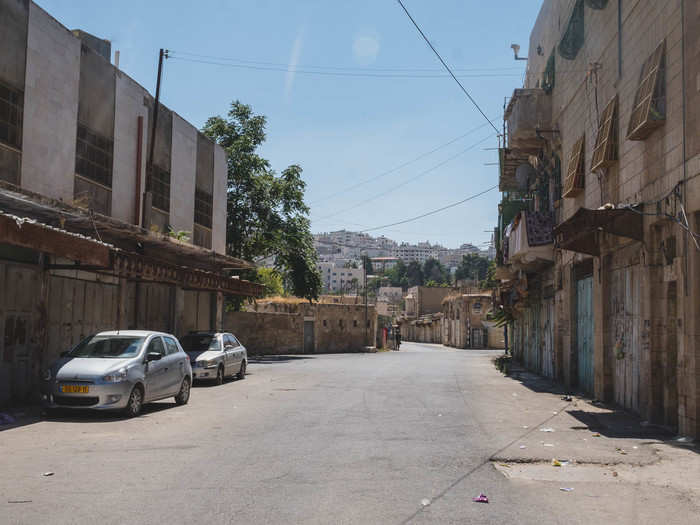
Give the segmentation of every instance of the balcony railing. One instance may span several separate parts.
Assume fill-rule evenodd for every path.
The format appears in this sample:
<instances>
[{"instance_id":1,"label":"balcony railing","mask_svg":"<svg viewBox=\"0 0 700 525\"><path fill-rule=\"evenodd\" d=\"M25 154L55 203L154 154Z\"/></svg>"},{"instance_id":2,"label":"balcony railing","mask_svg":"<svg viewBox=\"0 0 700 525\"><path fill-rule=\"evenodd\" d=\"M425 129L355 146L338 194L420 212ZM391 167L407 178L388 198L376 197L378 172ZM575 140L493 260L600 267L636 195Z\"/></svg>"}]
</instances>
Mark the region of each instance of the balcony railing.
<instances>
[{"instance_id":1,"label":"balcony railing","mask_svg":"<svg viewBox=\"0 0 700 525\"><path fill-rule=\"evenodd\" d=\"M530 89L516 89L507 107L504 117L507 123L508 135L508 147L524 153L537 153L542 147L544 140L538 131L545 130L551 131L552 109L552 98L543 89L537 88Z\"/></svg>"}]
</instances>

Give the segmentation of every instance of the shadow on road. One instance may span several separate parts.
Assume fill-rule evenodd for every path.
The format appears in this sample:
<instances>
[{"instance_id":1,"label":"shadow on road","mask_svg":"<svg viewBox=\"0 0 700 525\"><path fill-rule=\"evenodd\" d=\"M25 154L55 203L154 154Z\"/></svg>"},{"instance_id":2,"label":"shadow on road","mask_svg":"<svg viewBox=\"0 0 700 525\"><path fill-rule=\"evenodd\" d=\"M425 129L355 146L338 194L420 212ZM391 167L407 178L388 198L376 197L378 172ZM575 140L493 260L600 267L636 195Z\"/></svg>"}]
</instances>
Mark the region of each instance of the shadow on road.
<instances>
[{"instance_id":1,"label":"shadow on road","mask_svg":"<svg viewBox=\"0 0 700 525\"><path fill-rule=\"evenodd\" d=\"M643 421L639 416L612 404L592 400L579 392L574 392L559 383L547 378L528 371L516 364L511 368L511 372L507 377L520 383L527 388L538 393L547 393L565 396L574 395L586 402L576 407L567 408L566 412L582 424L570 428L574 430L582 430L587 429L593 432L597 432L606 437L615 438L647 439L655 441L661 441L669 445L691 450L700 454L700 448L690 440L675 437L675 432L671 429ZM591 410L585 409L587 405Z\"/></svg>"},{"instance_id":2,"label":"shadow on road","mask_svg":"<svg viewBox=\"0 0 700 525\"><path fill-rule=\"evenodd\" d=\"M248 360L250 364L264 364L285 363L293 361L301 360L314 359L315 357L311 355L263 355L261 356L249 356Z\"/></svg>"}]
</instances>

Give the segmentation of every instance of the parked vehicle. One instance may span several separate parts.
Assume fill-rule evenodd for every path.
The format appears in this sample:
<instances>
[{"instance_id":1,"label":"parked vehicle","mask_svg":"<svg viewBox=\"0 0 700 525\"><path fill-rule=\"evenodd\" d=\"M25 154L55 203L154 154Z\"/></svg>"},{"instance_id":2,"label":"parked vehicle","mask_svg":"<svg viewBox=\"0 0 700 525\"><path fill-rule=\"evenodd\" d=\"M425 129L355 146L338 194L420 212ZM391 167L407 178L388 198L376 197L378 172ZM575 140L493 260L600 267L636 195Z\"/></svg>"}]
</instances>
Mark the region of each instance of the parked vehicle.
<instances>
[{"instance_id":1,"label":"parked vehicle","mask_svg":"<svg viewBox=\"0 0 700 525\"><path fill-rule=\"evenodd\" d=\"M198 380L211 380L221 385L226 377L235 375L240 379L244 379L247 366L247 350L237 339L234 335L230 333L208 331L206 332L192 332L181 338L180 342L190 358L193 372L193 379Z\"/></svg>"},{"instance_id":2,"label":"parked vehicle","mask_svg":"<svg viewBox=\"0 0 700 525\"><path fill-rule=\"evenodd\" d=\"M173 396L177 405L184 405L189 401L192 378L192 369L188 358L176 338L171 334L149 331L122 330L103 332L89 336L68 352L64 352L43 374L42 401L47 409L62 408L104 410L124 410L127 415L132 417L140 414L143 404Z\"/></svg>"}]
</instances>

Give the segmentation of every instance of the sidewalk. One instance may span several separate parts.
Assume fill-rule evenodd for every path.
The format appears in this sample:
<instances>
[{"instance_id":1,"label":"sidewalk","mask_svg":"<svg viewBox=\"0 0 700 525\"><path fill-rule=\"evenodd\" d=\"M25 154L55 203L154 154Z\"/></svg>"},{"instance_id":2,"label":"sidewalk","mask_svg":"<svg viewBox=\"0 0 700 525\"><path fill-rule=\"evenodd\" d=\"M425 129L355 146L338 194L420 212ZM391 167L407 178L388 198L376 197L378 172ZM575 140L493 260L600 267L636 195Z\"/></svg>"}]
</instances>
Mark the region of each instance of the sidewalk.
<instances>
[{"instance_id":1,"label":"sidewalk","mask_svg":"<svg viewBox=\"0 0 700 525\"><path fill-rule=\"evenodd\" d=\"M511 394L514 407L522 416L514 413L513 424L519 424L535 411L541 414L543 406L555 407L549 417L544 417L541 424L532 427L522 423L522 436L492 456L494 467L508 478L534 481L559 483L562 490L575 488L575 483L628 483L648 487L671 488L686 495L692 501L700 501L700 449L697 444L673 435L667 430L647 424L631 413L577 396L567 397L561 386L515 366L510 375L503 379L524 386L529 390L518 389Z\"/></svg>"}]
</instances>

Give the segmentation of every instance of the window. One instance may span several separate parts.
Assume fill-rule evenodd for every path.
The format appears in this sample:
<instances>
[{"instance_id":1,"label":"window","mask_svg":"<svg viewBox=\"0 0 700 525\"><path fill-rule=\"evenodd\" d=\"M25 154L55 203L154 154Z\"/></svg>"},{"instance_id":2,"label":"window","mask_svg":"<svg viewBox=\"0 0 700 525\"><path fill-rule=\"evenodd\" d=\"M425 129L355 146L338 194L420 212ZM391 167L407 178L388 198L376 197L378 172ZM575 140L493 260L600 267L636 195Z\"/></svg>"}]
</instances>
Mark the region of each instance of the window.
<instances>
[{"instance_id":1,"label":"window","mask_svg":"<svg viewBox=\"0 0 700 525\"><path fill-rule=\"evenodd\" d=\"M235 347L241 346L240 342L237 340L235 336L231 335L227 336L230 338L231 342L231 344Z\"/></svg>"},{"instance_id":2,"label":"window","mask_svg":"<svg viewBox=\"0 0 700 525\"><path fill-rule=\"evenodd\" d=\"M160 336L156 336L150 341L147 352L150 353L157 353L165 356L165 349L162 340Z\"/></svg>"},{"instance_id":3,"label":"window","mask_svg":"<svg viewBox=\"0 0 700 525\"><path fill-rule=\"evenodd\" d=\"M357 320L353 320L353 327L357 328L358 326L358 322Z\"/></svg>"},{"instance_id":4,"label":"window","mask_svg":"<svg viewBox=\"0 0 700 525\"><path fill-rule=\"evenodd\" d=\"M662 41L651 56L643 64L638 87L629 124L627 138L631 140L643 140L649 136L653 130L665 122L666 101L665 96L665 41Z\"/></svg>"},{"instance_id":5,"label":"window","mask_svg":"<svg viewBox=\"0 0 700 525\"><path fill-rule=\"evenodd\" d=\"M569 161L567 168L567 173L564 185L563 198L569 198L577 196L582 190L585 184L585 161L584 157L585 147L585 134L575 143L570 154Z\"/></svg>"},{"instance_id":6,"label":"window","mask_svg":"<svg viewBox=\"0 0 700 525\"><path fill-rule=\"evenodd\" d=\"M112 188L112 170L113 140L102 136L79 123L77 133L76 158L75 170L77 174L90 180L109 188Z\"/></svg>"},{"instance_id":7,"label":"window","mask_svg":"<svg viewBox=\"0 0 700 525\"><path fill-rule=\"evenodd\" d=\"M23 92L13 88L0 82L0 141L10 146L21 149L22 138Z\"/></svg>"},{"instance_id":8,"label":"window","mask_svg":"<svg viewBox=\"0 0 700 525\"><path fill-rule=\"evenodd\" d=\"M326 327L327 327L327 320L325 319L323 319L323 326Z\"/></svg>"},{"instance_id":9,"label":"window","mask_svg":"<svg viewBox=\"0 0 700 525\"><path fill-rule=\"evenodd\" d=\"M197 189L195 189L195 196L194 222L207 228L212 228L212 222L213 196L207 192Z\"/></svg>"},{"instance_id":10,"label":"window","mask_svg":"<svg viewBox=\"0 0 700 525\"><path fill-rule=\"evenodd\" d=\"M168 337L164 337L165 343L167 350L167 355L177 354L179 350L177 344L172 338Z\"/></svg>"},{"instance_id":11,"label":"window","mask_svg":"<svg viewBox=\"0 0 700 525\"><path fill-rule=\"evenodd\" d=\"M156 165L152 165L148 169L146 180L146 191L152 193L152 206L166 212L170 212L170 173Z\"/></svg>"},{"instance_id":12,"label":"window","mask_svg":"<svg viewBox=\"0 0 700 525\"><path fill-rule=\"evenodd\" d=\"M591 163L591 171L608 167L618 160L617 151L617 114L618 98L617 94L607 105L602 115L599 125Z\"/></svg>"}]
</instances>

